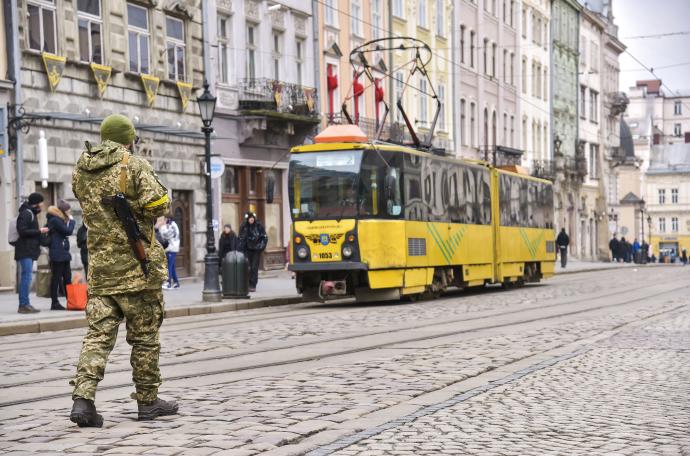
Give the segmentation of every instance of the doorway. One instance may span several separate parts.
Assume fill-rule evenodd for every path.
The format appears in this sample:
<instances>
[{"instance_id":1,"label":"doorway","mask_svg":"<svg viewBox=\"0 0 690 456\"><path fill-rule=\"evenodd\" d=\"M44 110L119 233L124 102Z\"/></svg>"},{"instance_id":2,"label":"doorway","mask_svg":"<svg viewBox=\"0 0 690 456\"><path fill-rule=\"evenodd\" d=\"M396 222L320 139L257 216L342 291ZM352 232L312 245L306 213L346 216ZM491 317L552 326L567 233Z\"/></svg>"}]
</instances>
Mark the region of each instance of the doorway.
<instances>
[{"instance_id":1,"label":"doorway","mask_svg":"<svg viewBox=\"0 0 690 456\"><path fill-rule=\"evenodd\" d=\"M173 219L179 228L180 234L180 249L176 258L176 268L178 276L185 277L190 275L191 265L192 260L191 255L191 245L192 241L191 232L191 207L192 191L185 191L173 190L172 195L171 209L170 210Z\"/></svg>"}]
</instances>

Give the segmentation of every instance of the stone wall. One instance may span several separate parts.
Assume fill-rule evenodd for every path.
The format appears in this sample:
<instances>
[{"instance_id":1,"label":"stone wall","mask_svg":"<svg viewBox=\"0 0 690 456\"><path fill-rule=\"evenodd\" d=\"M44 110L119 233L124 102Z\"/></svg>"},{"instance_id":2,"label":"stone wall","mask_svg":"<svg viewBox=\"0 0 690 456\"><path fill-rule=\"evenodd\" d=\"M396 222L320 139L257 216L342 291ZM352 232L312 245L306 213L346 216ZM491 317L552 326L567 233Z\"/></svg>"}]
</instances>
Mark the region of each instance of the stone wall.
<instances>
[{"instance_id":1,"label":"stone wall","mask_svg":"<svg viewBox=\"0 0 690 456\"><path fill-rule=\"evenodd\" d=\"M200 0L149 2L151 73L161 79L155 101L150 107L139 75L128 71L127 48L126 1L103 2L104 62L112 67L111 80L101 99L89 63L78 62L76 2L56 0L58 32L58 54L68 58L64 73L55 91L51 92L40 54L27 49L27 29L20 24L22 55L22 84L26 113L59 113L56 118L71 116L76 120L40 120L24 138L23 151L25 163L24 195L33 191L39 178L37 147L39 131L45 132L48 143L50 182L58 184L58 197L64 198L76 205L71 189L71 177L74 165L84 147L84 141L99 142L99 120L112 113L124 113L138 125L159 126L174 130L176 134L137 130L142 140L136 152L147 157L165 185L171 190L192 191L191 218L191 274L201 273L205 241L205 195L202 171L203 139L177 134L199 132L201 124L194 99L202 84L203 64ZM167 79L165 44L165 13L184 20L187 82L192 82L194 89L188 106L183 110L181 98L175 82ZM19 1L20 15L26 15L26 1ZM75 266L79 264L78 255L73 254Z\"/></svg>"}]
</instances>

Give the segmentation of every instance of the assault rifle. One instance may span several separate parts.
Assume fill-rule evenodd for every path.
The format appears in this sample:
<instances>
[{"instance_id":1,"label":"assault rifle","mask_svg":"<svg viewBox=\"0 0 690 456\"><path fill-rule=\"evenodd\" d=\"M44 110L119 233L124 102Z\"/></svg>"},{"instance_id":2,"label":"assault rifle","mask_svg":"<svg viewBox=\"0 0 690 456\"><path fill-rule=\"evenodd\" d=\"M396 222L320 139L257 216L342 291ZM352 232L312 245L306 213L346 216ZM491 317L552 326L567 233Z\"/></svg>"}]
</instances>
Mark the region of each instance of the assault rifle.
<instances>
[{"instance_id":1,"label":"assault rifle","mask_svg":"<svg viewBox=\"0 0 690 456\"><path fill-rule=\"evenodd\" d=\"M112 196L107 196L102 198L102 203L113 208L118 219L121 223L126 233L130 246L135 257L139 262L144 275L148 277L148 266L149 260L146 253L144 245L145 237L140 230L130 204L122 192Z\"/></svg>"}]
</instances>

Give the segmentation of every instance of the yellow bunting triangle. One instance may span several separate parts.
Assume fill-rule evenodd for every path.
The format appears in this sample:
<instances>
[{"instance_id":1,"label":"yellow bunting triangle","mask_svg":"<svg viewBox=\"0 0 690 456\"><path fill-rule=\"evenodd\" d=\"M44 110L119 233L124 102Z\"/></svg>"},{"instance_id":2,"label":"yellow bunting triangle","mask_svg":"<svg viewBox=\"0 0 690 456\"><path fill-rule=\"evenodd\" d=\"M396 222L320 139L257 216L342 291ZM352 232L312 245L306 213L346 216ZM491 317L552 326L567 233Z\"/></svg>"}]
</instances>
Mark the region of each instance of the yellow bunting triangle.
<instances>
[{"instance_id":1,"label":"yellow bunting triangle","mask_svg":"<svg viewBox=\"0 0 690 456\"><path fill-rule=\"evenodd\" d=\"M191 97L192 89L192 84L187 82L177 81L177 85L180 96L182 107L182 111L185 111L189 103Z\"/></svg>"},{"instance_id":2,"label":"yellow bunting triangle","mask_svg":"<svg viewBox=\"0 0 690 456\"><path fill-rule=\"evenodd\" d=\"M95 63L91 63L90 66L92 70L94 77L98 87L99 97L102 98L108 85L112 71L112 67L101 65Z\"/></svg>"},{"instance_id":3,"label":"yellow bunting triangle","mask_svg":"<svg viewBox=\"0 0 690 456\"><path fill-rule=\"evenodd\" d=\"M42 57L46 71L51 92L54 92L60 81L65 69L66 62L66 58L48 53L42 52Z\"/></svg>"},{"instance_id":4,"label":"yellow bunting triangle","mask_svg":"<svg viewBox=\"0 0 690 456\"><path fill-rule=\"evenodd\" d=\"M160 79L156 77L151 75L141 74L142 83L146 94L148 105L151 106L154 104L157 95L157 91L159 86Z\"/></svg>"}]
</instances>

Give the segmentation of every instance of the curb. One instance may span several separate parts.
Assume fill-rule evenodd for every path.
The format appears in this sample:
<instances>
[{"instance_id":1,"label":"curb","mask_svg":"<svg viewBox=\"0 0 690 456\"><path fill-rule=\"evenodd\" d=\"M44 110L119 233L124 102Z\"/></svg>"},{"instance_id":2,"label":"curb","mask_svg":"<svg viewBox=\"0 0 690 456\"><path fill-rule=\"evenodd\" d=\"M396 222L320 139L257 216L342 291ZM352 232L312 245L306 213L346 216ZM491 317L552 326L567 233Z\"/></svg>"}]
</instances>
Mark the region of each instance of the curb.
<instances>
[{"instance_id":1,"label":"curb","mask_svg":"<svg viewBox=\"0 0 690 456\"><path fill-rule=\"evenodd\" d=\"M260 299L206 305L194 305L182 307L177 307L165 310L165 318L172 318L219 313L279 306L301 303L304 299L300 296L282 297ZM89 326L85 318L63 318L65 319L40 320L32 322L16 322L0 324L0 337L12 335L58 331L81 328Z\"/></svg>"},{"instance_id":2,"label":"curb","mask_svg":"<svg viewBox=\"0 0 690 456\"><path fill-rule=\"evenodd\" d=\"M552 277L556 277L560 275L569 274L573 274L591 272L601 271L618 270L634 268L654 267L675 266L679 265L669 264L649 263L647 264L630 264L629 266L609 267L595 267L586 269L576 270L567 270L555 273Z\"/></svg>"}]
</instances>

